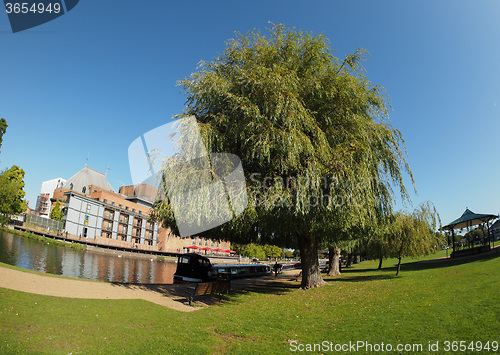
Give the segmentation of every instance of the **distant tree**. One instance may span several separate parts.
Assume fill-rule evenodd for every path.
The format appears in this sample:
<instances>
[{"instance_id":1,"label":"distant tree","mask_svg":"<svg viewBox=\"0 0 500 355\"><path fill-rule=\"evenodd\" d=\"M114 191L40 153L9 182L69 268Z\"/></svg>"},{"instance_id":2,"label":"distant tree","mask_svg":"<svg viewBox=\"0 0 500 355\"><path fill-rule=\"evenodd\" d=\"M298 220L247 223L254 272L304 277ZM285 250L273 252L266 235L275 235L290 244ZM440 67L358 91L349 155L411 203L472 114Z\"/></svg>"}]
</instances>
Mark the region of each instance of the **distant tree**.
<instances>
[{"instance_id":1,"label":"distant tree","mask_svg":"<svg viewBox=\"0 0 500 355\"><path fill-rule=\"evenodd\" d=\"M266 254L266 257L271 258L278 258L283 256L283 249L277 246L273 245L270 245L266 244L268 245L264 245L263 249Z\"/></svg>"},{"instance_id":2,"label":"distant tree","mask_svg":"<svg viewBox=\"0 0 500 355\"><path fill-rule=\"evenodd\" d=\"M246 256L250 258L255 258L263 260L266 258L266 254L264 250L263 246L251 243L247 244L241 245L237 245L235 249L236 252L244 256Z\"/></svg>"},{"instance_id":3,"label":"distant tree","mask_svg":"<svg viewBox=\"0 0 500 355\"><path fill-rule=\"evenodd\" d=\"M0 121L0 147L1 147L3 140L3 136L5 133L8 126L6 120L3 118L1 118Z\"/></svg>"},{"instance_id":4,"label":"distant tree","mask_svg":"<svg viewBox=\"0 0 500 355\"><path fill-rule=\"evenodd\" d=\"M23 180L25 173L22 169L14 165L9 169L3 171L0 175L0 222L3 226L8 223L10 215L18 214L22 212L26 209L26 204L24 200L25 193L23 190L24 186L24 182Z\"/></svg>"},{"instance_id":5,"label":"distant tree","mask_svg":"<svg viewBox=\"0 0 500 355\"><path fill-rule=\"evenodd\" d=\"M50 218L57 221L61 221L62 220L61 205L60 200L57 200L57 201L50 214Z\"/></svg>"},{"instance_id":6,"label":"distant tree","mask_svg":"<svg viewBox=\"0 0 500 355\"><path fill-rule=\"evenodd\" d=\"M367 255L372 258L379 260L378 269L379 271L382 267L383 259L387 257L390 252L390 247L388 237L388 228L390 221L387 217L386 219L381 220L379 225L372 229L368 238L366 247Z\"/></svg>"},{"instance_id":7,"label":"distant tree","mask_svg":"<svg viewBox=\"0 0 500 355\"><path fill-rule=\"evenodd\" d=\"M478 243L482 240L484 233L482 229L481 228L477 228L468 232L464 235L464 237L469 245L474 245Z\"/></svg>"},{"instance_id":8,"label":"distant tree","mask_svg":"<svg viewBox=\"0 0 500 355\"><path fill-rule=\"evenodd\" d=\"M292 250L285 250L284 254L285 258L290 259L294 257L294 254Z\"/></svg>"},{"instance_id":9,"label":"distant tree","mask_svg":"<svg viewBox=\"0 0 500 355\"><path fill-rule=\"evenodd\" d=\"M439 221L439 216L433 205L428 202L422 204L410 214L400 213L394 214L390 224L386 235L388 248L388 256L398 258L398 262L396 276L400 271L401 261L402 257L413 257L430 254L436 252L441 241L436 232Z\"/></svg>"}]
</instances>

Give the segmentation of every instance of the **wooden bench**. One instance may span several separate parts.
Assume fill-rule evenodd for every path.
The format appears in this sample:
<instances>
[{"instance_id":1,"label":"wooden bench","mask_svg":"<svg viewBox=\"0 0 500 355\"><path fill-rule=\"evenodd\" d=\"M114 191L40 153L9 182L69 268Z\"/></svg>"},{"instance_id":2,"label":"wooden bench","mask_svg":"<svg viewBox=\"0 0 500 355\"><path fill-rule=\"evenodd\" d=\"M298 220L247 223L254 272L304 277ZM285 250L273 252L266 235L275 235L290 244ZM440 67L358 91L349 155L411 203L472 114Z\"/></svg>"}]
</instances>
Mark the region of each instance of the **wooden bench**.
<instances>
[{"instance_id":1,"label":"wooden bench","mask_svg":"<svg viewBox=\"0 0 500 355\"><path fill-rule=\"evenodd\" d=\"M195 296L207 295L214 294L218 294L221 299L223 294L228 294L230 291L230 280L218 280L213 282L203 282L197 283L195 288L186 290L187 295L188 294L187 298L189 302L189 305L192 305L192 302Z\"/></svg>"}]
</instances>

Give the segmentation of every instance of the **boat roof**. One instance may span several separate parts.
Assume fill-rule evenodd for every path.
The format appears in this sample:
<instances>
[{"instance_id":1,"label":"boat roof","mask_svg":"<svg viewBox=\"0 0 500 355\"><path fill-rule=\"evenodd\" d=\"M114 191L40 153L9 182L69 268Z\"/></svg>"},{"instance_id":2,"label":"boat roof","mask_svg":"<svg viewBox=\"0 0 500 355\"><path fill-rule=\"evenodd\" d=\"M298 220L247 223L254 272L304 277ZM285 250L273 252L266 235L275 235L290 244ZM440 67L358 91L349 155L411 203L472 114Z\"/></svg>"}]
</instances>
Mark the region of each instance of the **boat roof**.
<instances>
[{"instance_id":1,"label":"boat roof","mask_svg":"<svg viewBox=\"0 0 500 355\"><path fill-rule=\"evenodd\" d=\"M236 267L253 266L269 266L266 264L212 264L212 267L233 267L238 266Z\"/></svg>"}]
</instances>

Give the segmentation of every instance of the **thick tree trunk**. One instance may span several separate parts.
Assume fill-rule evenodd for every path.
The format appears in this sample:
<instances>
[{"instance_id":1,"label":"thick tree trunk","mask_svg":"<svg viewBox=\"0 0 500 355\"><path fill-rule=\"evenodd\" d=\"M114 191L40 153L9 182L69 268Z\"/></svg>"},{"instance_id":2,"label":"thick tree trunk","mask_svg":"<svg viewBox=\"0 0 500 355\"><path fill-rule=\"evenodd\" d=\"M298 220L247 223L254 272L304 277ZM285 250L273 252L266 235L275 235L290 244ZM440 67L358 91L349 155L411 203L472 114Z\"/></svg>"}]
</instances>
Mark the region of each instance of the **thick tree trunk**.
<instances>
[{"instance_id":1,"label":"thick tree trunk","mask_svg":"<svg viewBox=\"0 0 500 355\"><path fill-rule=\"evenodd\" d=\"M401 259L403 258L399 257L398 260L398 262L396 275L397 277L400 271L401 261Z\"/></svg>"},{"instance_id":2,"label":"thick tree trunk","mask_svg":"<svg viewBox=\"0 0 500 355\"><path fill-rule=\"evenodd\" d=\"M325 283L322 277L320 272L318 259L317 244L315 236L305 235L299 235L298 240L299 248L301 257L302 273L302 277L301 288L306 289L323 286Z\"/></svg>"},{"instance_id":3,"label":"thick tree trunk","mask_svg":"<svg viewBox=\"0 0 500 355\"><path fill-rule=\"evenodd\" d=\"M352 264L352 255L353 257L352 253L348 253L346 264L346 267L350 267Z\"/></svg>"},{"instance_id":4,"label":"thick tree trunk","mask_svg":"<svg viewBox=\"0 0 500 355\"><path fill-rule=\"evenodd\" d=\"M340 271L340 259L341 249L337 246L335 244L335 247L330 247L329 250L329 269L328 276L337 276L341 274Z\"/></svg>"},{"instance_id":5,"label":"thick tree trunk","mask_svg":"<svg viewBox=\"0 0 500 355\"><path fill-rule=\"evenodd\" d=\"M353 254L353 264L357 264L358 262L358 256L357 254Z\"/></svg>"},{"instance_id":6,"label":"thick tree trunk","mask_svg":"<svg viewBox=\"0 0 500 355\"><path fill-rule=\"evenodd\" d=\"M382 267L383 257L380 257L379 260L378 270L380 270Z\"/></svg>"}]
</instances>

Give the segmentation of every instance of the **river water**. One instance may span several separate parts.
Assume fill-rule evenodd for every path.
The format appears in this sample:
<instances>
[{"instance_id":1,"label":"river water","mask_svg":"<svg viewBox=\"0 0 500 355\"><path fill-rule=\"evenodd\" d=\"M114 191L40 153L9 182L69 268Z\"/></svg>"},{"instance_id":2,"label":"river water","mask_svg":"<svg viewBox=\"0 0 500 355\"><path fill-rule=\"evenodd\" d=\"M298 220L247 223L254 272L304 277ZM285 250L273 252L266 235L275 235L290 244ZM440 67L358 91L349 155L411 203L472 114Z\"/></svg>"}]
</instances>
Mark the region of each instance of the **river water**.
<instances>
[{"instance_id":1,"label":"river water","mask_svg":"<svg viewBox=\"0 0 500 355\"><path fill-rule=\"evenodd\" d=\"M157 258L153 256L134 256L127 253L112 253L92 250L80 251L62 246L52 245L39 241L19 236L0 230L0 262L32 270L71 277L112 282L151 284L173 284L173 275L176 269L176 264L172 259Z\"/></svg>"}]
</instances>

